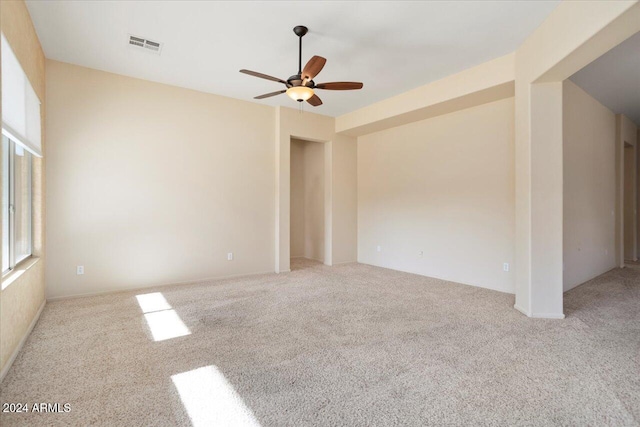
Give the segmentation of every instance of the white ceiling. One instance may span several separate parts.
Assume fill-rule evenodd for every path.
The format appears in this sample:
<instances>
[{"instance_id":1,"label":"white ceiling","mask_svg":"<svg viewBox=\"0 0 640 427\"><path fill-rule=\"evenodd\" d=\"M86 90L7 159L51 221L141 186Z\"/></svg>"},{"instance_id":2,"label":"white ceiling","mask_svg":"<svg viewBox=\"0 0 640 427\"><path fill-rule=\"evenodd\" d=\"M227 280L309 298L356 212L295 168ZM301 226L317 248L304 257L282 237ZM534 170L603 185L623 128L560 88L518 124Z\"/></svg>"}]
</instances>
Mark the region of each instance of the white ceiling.
<instances>
[{"instance_id":1,"label":"white ceiling","mask_svg":"<svg viewBox=\"0 0 640 427\"><path fill-rule=\"evenodd\" d=\"M306 105L309 110L332 116L343 114L514 51L557 5L560 1L475 1L407 2L391 1L369 2L320 2L316 1L292 2L261 1L257 2L116 1L26 1L47 58L111 72L246 100L254 96L284 88L280 84L240 74L238 69L245 68L286 79L297 72L297 38L291 30L295 25L306 25L311 30L304 38L303 63L315 54L328 58L326 66L316 79L316 83L341 80L365 82L363 90L348 92L317 91L325 105L316 108ZM161 56L132 50L127 44L129 33L164 43ZM283 95L258 102L264 104L297 107L296 103Z\"/></svg>"},{"instance_id":2,"label":"white ceiling","mask_svg":"<svg viewBox=\"0 0 640 427\"><path fill-rule=\"evenodd\" d=\"M575 83L589 93L601 103L617 114L624 114L633 121L640 126L640 32L639 32L585 67L569 78Z\"/></svg>"}]
</instances>

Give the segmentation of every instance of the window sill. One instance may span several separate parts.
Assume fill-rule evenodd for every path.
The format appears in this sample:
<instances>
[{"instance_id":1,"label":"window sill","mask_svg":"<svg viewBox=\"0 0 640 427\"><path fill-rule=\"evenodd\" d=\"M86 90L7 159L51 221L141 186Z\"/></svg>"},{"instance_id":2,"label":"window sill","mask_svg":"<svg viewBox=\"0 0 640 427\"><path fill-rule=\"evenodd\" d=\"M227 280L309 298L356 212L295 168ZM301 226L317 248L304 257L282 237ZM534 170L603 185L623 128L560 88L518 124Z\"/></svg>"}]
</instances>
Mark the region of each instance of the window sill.
<instances>
[{"instance_id":1,"label":"window sill","mask_svg":"<svg viewBox=\"0 0 640 427\"><path fill-rule=\"evenodd\" d=\"M6 273L2 276L2 283L1 287L3 291L13 283L20 277L28 270L34 266L41 258L32 256L25 259L20 262L11 270Z\"/></svg>"}]
</instances>

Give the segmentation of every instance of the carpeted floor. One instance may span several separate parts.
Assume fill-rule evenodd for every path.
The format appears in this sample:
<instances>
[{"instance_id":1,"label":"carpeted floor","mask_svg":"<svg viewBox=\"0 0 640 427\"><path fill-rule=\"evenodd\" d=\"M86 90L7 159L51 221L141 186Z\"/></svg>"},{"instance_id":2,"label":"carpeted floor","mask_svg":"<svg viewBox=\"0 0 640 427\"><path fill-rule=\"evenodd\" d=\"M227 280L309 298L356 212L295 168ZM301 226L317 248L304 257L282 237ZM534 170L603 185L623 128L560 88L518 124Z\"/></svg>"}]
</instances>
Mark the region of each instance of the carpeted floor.
<instances>
[{"instance_id":1,"label":"carpeted floor","mask_svg":"<svg viewBox=\"0 0 640 427\"><path fill-rule=\"evenodd\" d=\"M1 414L2 427L17 425L189 426L236 425L287 426L562 425L623 426L640 425L640 267L614 270L565 294L565 320L530 320L513 309L514 296L487 290L359 264L328 267L311 261L295 260L292 273L249 277L198 284L166 287L48 303L37 326L2 384L0 402L70 404L70 412Z\"/></svg>"}]
</instances>

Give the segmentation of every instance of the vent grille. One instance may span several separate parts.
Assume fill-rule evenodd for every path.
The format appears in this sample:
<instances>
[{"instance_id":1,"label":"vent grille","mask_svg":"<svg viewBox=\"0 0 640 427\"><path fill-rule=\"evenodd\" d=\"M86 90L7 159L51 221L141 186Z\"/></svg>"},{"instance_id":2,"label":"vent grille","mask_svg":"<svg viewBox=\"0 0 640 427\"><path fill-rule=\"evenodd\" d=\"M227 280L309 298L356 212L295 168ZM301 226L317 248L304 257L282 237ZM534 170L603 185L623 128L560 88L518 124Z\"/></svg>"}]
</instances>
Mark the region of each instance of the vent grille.
<instances>
[{"instance_id":1,"label":"vent grille","mask_svg":"<svg viewBox=\"0 0 640 427\"><path fill-rule=\"evenodd\" d=\"M150 50L157 52L159 51L161 46L160 43L154 42L149 40L145 40L145 45L144 47Z\"/></svg>"},{"instance_id":2,"label":"vent grille","mask_svg":"<svg viewBox=\"0 0 640 427\"><path fill-rule=\"evenodd\" d=\"M129 35L129 46L138 49L142 49L146 51L151 53L160 54L162 47L162 43L154 41L149 40L138 36Z\"/></svg>"}]
</instances>

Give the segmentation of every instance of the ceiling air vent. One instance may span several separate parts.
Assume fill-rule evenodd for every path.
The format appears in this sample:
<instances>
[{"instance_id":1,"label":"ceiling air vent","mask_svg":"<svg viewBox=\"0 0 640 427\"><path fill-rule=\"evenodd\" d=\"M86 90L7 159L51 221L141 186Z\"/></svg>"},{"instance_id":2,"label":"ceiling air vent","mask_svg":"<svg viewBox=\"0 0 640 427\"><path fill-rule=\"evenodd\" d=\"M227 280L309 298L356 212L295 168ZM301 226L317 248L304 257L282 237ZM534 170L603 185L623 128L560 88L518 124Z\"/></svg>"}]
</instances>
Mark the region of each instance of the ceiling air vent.
<instances>
[{"instance_id":1,"label":"ceiling air vent","mask_svg":"<svg viewBox=\"0 0 640 427\"><path fill-rule=\"evenodd\" d=\"M151 53L160 54L162 48L162 44L158 42L149 40L138 36L129 35L129 46L138 49L142 49L146 51Z\"/></svg>"}]
</instances>

